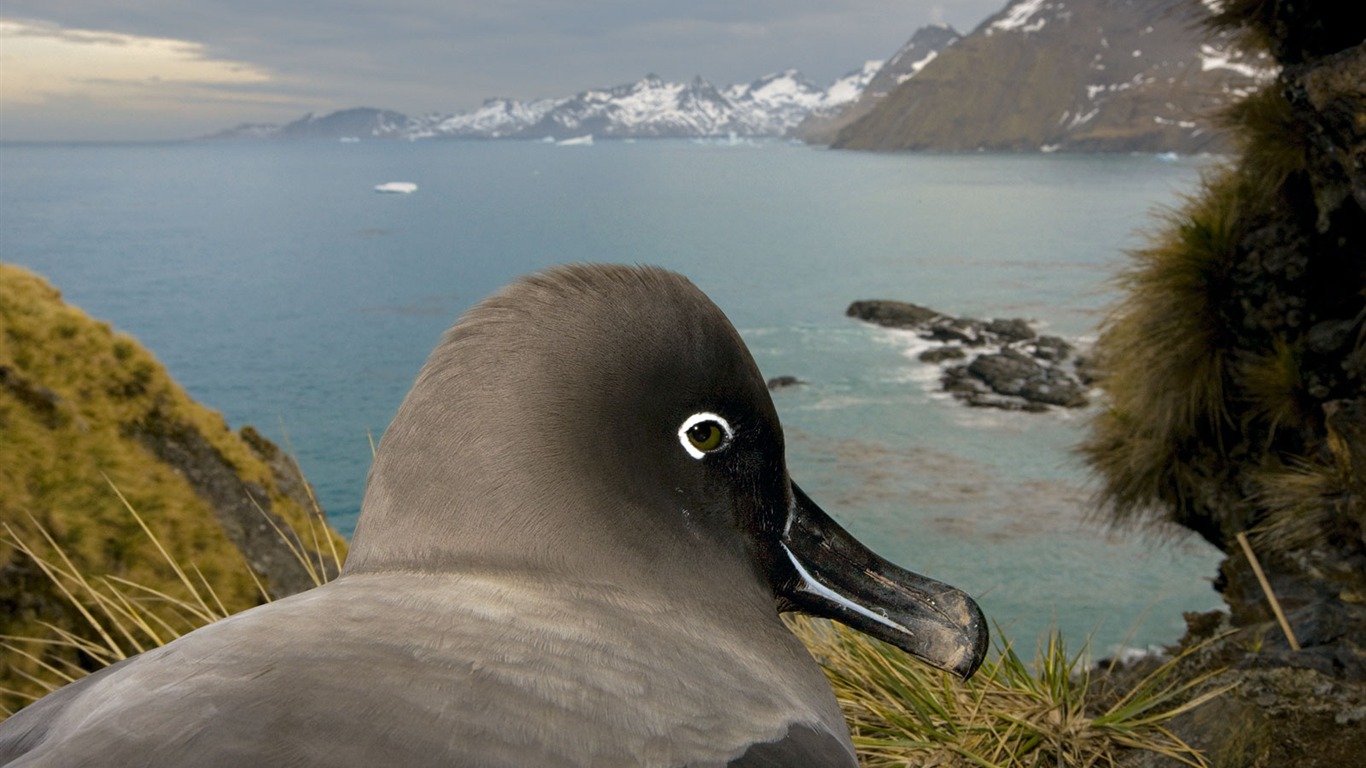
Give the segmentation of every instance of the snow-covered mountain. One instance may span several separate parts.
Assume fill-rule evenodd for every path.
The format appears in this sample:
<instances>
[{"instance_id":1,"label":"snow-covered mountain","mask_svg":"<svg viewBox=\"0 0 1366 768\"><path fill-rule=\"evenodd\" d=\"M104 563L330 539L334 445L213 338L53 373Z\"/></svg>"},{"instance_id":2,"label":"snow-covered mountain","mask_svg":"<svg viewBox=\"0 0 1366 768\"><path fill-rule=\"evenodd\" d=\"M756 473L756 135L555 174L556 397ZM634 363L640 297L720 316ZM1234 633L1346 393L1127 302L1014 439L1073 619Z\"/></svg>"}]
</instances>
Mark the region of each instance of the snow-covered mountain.
<instances>
[{"instance_id":1,"label":"snow-covered mountain","mask_svg":"<svg viewBox=\"0 0 1366 768\"><path fill-rule=\"evenodd\" d=\"M841 130L871 111L879 101L901 84L915 76L944 50L959 40L961 36L952 27L944 25L930 25L919 29L885 64L870 62L863 72L856 92L851 98L810 112L790 133L794 137L811 144L830 144Z\"/></svg>"},{"instance_id":2,"label":"snow-covered mountain","mask_svg":"<svg viewBox=\"0 0 1366 768\"><path fill-rule=\"evenodd\" d=\"M962 37L953 27L946 25L930 25L917 30L909 40L879 69L858 98L869 100L878 100L887 95L898 86L915 76L926 66L935 60L942 51L957 42Z\"/></svg>"},{"instance_id":3,"label":"snow-covered mountain","mask_svg":"<svg viewBox=\"0 0 1366 768\"><path fill-rule=\"evenodd\" d=\"M1274 79L1278 69L1266 55L1244 52L1231 32L1209 30L1209 5L1185 0L1009 0L1003 9L899 82L834 137L833 147L854 149L964 151L1176 152L1185 154L1223 150L1223 135L1211 117ZM871 84L853 114L884 88L880 82Z\"/></svg>"},{"instance_id":4,"label":"snow-covered mountain","mask_svg":"<svg viewBox=\"0 0 1366 768\"><path fill-rule=\"evenodd\" d=\"M854 101L879 70L882 62L869 62L822 89L794 70L768 75L747 83L718 88L699 76L689 83L668 82L654 75L608 89L587 90L569 98L532 100L490 99L475 110L451 114L436 113L415 117L370 108L350 109L320 117L310 115L281 127L248 123L218 134L211 138L283 138L326 137L346 139L526 138L531 139L551 138L559 140L586 135L625 138L685 138L735 135L747 137L784 136L810 114L832 111Z\"/></svg>"},{"instance_id":5,"label":"snow-covered mountain","mask_svg":"<svg viewBox=\"0 0 1366 768\"><path fill-rule=\"evenodd\" d=\"M434 114L412 119L401 133L401 138L420 139L447 136L476 136L484 138L499 138L516 135L530 125L537 123L547 114L562 104L565 100L547 99L524 101L497 98L487 100L478 108L472 111L454 114Z\"/></svg>"}]
</instances>

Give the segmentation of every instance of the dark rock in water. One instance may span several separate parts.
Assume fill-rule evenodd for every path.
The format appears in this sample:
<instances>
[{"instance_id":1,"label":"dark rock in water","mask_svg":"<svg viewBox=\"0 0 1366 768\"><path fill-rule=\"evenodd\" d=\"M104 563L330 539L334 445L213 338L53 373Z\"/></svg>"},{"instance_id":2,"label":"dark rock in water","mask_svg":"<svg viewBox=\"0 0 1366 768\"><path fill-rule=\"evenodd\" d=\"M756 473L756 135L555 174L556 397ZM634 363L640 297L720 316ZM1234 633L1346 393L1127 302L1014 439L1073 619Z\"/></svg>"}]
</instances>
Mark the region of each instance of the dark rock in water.
<instances>
[{"instance_id":1,"label":"dark rock in water","mask_svg":"<svg viewBox=\"0 0 1366 768\"><path fill-rule=\"evenodd\" d=\"M1061 362L1071 356L1073 347L1061 337L1045 335L1037 338L1033 352L1034 357L1053 362Z\"/></svg>"},{"instance_id":2,"label":"dark rock in water","mask_svg":"<svg viewBox=\"0 0 1366 768\"><path fill-rule=\"evenodd\" d=\"M911 303L889 300L860 300L852 303L846 311L846 315L887 327L914 329L944 316L933 310Z\"/></svg>"},{"instance_id":3,"label":"dark rock in water","mask_svg":"<svg viewBox=\"0 0 1366 768\"><path fill-rule=\"evenodd\" d=\"M1029 356L1010 348L1006 348L1000 353L981 354L967 366L969 372L983 381L997 394L1021 397L1031 402L1068 407L1079 407L1087 404L1083 386L1076 378L1054 367L1048 366L1035 357Z\"/></svg>"},{"instance_id":4,"label":"dark rock in water","mask_svg":"<svg viewBox=\"0 0 1366 768\"><path fill-rule=\"evenodd\" d=\"M951 343L955 342L970 346L980 346L986 343L990 338L981 322L967 318L949 318L945 317L932 322L928 326L928 338L938 341Z\"/></svg>"},{"instance_id":5,"label":"dark rock in water","mask_svg":"<svg viewBox=\"0 0 1366 768\"><path fill-rule=\"evenodd\" d=\"M946 369L941 379L941 386L945 390L972 407L991 408L1010 411L1043 412L1048 410L1048 404L1026 400L1023 396L997 392L983 379L971 373L969 365L957 365Z\"/></svg>"},{"instance_id":6,"label":"dark rock in water","mask_svg":"<svg viewBox=\"0 0 1366 768\"><path fill-rule=\"evenodd\" d=\"M966 353L961 346L945 345L921 352L918 358L920 361L928 363L939 363L948 360L960 360L966 358Z\"/></svg>"},{"instance_id":7,"label":"dark rock in water","mask_svg":"<svg viewBox=\"0 0 1366 768\"><path fill-rule=\"evenodd\" d=\"M772 391L784 388L806 384L806 382L794 376L788 375L783 375L771 378L767 382L767 388Z\"/></svg>"},{"instance_id":8,"label":"dark rock in water","mask_svg":"<svg viewBox=\"0 0 1366 768\"><path fill-rule=\"evenodd\" d=\"M1051 406L1080 407L1088 404L1086 392L1093 375L1081 373L1082 359L1075 355L1075 347L1059 336L1038 335L1028 321L1018 318L999 318L986 321L965 317L954 317L917 304L888 300L862 300L851 303L845 315L887 327L913 331L921 338L939 344L921 353L918 359L926 364L943 364L955 361L967 361L946 368L940 381L943 389L971 406L1033 412L1046 411Z\"/></svg>"},{"instance_id":9,"label":"dark rock in water","mask_svg":"<svg viewBox=\"0 0 1366 768\"><path fill-rule=\"evenodd\" d=\"M1014 319L997 319L989 321L985 327L987 331L1008 341L1022 341L1035 338L1036 334L1026 321L1018 318Z\"/></svg>"}]
</instances>

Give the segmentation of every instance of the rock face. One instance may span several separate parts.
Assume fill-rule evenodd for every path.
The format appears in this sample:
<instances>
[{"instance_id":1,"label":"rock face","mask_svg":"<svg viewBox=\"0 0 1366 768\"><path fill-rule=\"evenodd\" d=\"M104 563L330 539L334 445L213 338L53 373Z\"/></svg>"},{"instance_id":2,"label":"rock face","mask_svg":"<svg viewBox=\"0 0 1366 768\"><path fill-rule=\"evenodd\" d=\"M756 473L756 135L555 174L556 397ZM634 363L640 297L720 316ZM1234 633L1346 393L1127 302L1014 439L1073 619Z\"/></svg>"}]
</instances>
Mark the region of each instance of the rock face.
<instances>
[{"instance_id":1,"label":"rock face","mask_svg":"<svg viewBox=\"0 0 1366 768\"><path fill-rule=\"evenodd\" d=\"M1270 57L1242 52L1231 35L1208 35L1199 25L1211 15L1202 3L1165 0L1016 0L949 47L836 135L833 147L867 150L1145 152L1192 153L1223 150L1222 133L1210 120L1211 113L1232 103L1274 77L1276 67Z\"/></svg>"},{"instance_id":2,"label":"rock face","mask_svg":"<svg viewBox=\"0 0 1366 768\"><path fill-rule=\"evenodd\" d=\"M791 136L809 144L827 145L832 143L841 131L872 111L883 99L900 85L914 76L937 57L941 51L959 40L961 35L951 27L932 25L920 29L880 68L855 99L832 109L814 111L791 131Z\"/></svg>"},{"instance_id":3,"label":"rock face","mask_svg":"<svg viewBox=\"0 0 1366 768\"><path fill-rule=\"evenodd\" d=\"M943 389L971 406L1037 412L1048 410L1050 406L1073 408L1088 405L1087 388L1073 345L1058 336L1039 335L1023 318L983 320L950 316L916 304L890 300L857 300L850 305L845 315L883 326L912 331L919 337L937 344L919 355L920 362L945 366L941 381Z\"/></svg>"}]
</instances>

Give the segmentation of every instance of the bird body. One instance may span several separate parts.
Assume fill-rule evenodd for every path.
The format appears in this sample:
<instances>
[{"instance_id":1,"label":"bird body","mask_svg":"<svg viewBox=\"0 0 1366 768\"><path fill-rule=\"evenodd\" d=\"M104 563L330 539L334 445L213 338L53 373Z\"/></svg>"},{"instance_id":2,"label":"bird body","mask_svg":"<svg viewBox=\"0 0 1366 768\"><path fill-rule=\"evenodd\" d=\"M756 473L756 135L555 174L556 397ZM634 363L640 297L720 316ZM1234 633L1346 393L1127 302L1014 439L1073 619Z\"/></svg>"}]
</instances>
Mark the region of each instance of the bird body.
<instances>
[{"instance_id":1,"label":"bird body","mask_svg":"<svg viewBox=\"0 0 1366 768\"><path fill-rule=\"evenodd\" d=\"M823 673L778 617L781 610L802 610L844 621L961 675L972 674L982 657L987 637L980 609L961 591L896 567L870 552L821 511L787 476L781 428L765 383L732 325L702 293L679 275L651 268L573 265L524 278L465 314L434 351L380 442L349 557L339 578L321 587L230 617L60 689L0 724L0 766L444 766L490 768L521 766L792 766L853 768L856 764L846 725Z\"/></svg>"},{"instance_id":2,"label":"bird body","mask_svg":"<svg viewBox=\"0 0 1366 768\"><path fill-rule=\"evenodd\" d=\"M489 766L723 765L742 756L753 741L779 741L795 717L848 748L844 725L828 687L797 640L777 622L767 622L757 643L754 625L678 610L678 606L607 585L559 581L553 595L527 575L484 570L467 574L375 574L344 576L320 588L241 613L77 682L15 716L64 737L12 765L19 766L363 766Z\"/></svg>"}]
</instances>

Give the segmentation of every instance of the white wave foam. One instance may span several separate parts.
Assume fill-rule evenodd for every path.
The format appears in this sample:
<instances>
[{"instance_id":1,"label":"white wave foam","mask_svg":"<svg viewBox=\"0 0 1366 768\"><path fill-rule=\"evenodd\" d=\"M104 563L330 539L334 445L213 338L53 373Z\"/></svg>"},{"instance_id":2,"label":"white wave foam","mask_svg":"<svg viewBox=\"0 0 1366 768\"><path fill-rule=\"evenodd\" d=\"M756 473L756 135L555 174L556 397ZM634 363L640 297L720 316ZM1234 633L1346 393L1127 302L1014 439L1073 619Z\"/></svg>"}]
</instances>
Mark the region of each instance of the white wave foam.
<instances>
[{"instance_id":1,"label":"white wave foam","mask_svg":"<svg viewBox=\"0 0 1366 768\"><path fill-rule=\"evenodd\" d=\"M875 401L868 398L845 395L829 395L813 402L799 406L794 410L811 411L828 411L867 405Z\"/></svg>"}]
</instances>

